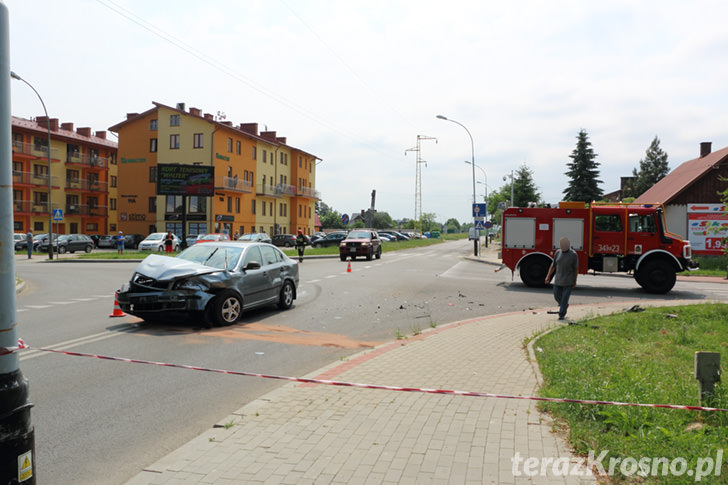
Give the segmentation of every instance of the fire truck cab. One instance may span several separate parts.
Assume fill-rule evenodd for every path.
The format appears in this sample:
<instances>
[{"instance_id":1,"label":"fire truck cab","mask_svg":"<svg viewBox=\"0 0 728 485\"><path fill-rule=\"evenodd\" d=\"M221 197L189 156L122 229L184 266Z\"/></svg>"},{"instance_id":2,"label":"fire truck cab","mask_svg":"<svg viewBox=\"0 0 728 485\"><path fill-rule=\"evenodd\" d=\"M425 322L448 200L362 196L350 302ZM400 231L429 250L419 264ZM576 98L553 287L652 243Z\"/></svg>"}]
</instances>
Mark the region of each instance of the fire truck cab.
<instances>
[{"instance_id":1,"label":"fire truck cab","mask_svg":"<svg viewBox=\"0 0 728 485\"><path fill-rule=\"evenodd\" d=\"M518 270L523 283L531 287L544 287L547 273L562 237L567 237L579 258L579 274L586 274L590 269L595 273L633 272L635 281L648 292L664 294L672 289L676 280L676 272L697 269L697 264L691 260L691 243L666 230L663 207L658 204L612 204L573 202L561 202L558 208L509 208L503 212L502 263L514 272Z\"/></svg>"}]
</instances>

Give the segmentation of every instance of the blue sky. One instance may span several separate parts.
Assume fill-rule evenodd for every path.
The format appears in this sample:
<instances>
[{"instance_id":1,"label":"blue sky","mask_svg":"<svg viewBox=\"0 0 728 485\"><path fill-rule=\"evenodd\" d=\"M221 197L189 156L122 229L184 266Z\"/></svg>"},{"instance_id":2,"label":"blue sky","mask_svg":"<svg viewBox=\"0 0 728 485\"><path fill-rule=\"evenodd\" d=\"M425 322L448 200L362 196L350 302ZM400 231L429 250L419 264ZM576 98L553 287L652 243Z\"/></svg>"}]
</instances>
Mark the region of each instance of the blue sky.
<instances>
[{"instance_id":1,"label":"blue sky","mask_svg":"<svg viewBox=\"0 0 728 485\"><path fill-rule=\"evenodd\" d=\"M222 0L197 1L85 0L5 0L10 11L11 67L36 87L43 96L52 117L101 130L123 119L126 113L144 111L154 100L171 105L181 101L212 113L222 110L233 123L255 121L287 137L290 144L321 156L317 184L325 202L342 212L354 212L367 206L371 189L378 189L378 208L397 218L414 216L415 156L404 152L415 145L417 134L438 137L438 143L423 142L423 210L447 218L469 219L472 188L469 139L462 127L434 118L439 113L466 124L474 136L476 163L488 173L488 184L494 189L504 184L502 176L525 162L531 167L546 202L558 202L566 183L563 173L580 128L587 129L600 163L604 192L618 189L619 177L630 174L654 136L659 135L672 167L697 156L700 141L712 141L714 150L728 145L728 62L728 30L724 26L728 4L719 1L601 2L384 1ZM14 82L12 98L14 115L28 117L41 114L40 105L26 87ZM172 36L182 49L159 36Z\"/></svg>"}]
</instances>

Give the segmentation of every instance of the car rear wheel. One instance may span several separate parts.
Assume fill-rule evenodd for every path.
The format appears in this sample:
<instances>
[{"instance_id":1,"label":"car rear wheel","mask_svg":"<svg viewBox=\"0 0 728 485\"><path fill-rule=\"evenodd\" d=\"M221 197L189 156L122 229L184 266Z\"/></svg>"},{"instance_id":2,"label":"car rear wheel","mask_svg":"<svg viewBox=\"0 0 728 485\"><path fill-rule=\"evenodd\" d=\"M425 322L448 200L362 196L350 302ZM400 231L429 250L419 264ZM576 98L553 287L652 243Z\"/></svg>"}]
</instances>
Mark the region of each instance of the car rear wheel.
<instances>
[{"instance_id":1,"label":"car rear wheel","mask_svg":"<svg viewBox=\"0 0 728 485\"><path fill-rule=\"evenodd\" d=\"M62 254L66 253L66 249L65 246L60 246L58 249L58 253L61 254Z\"/></svg>"},{"instance_id":2,"label":"car rear wheel","mask_svg":"<svg viewBox=\"0 0 728 485\"><path fill-rule=\"evenodd\" d=\"M293 303L295 291L293 285L290 281L285 281L281 290L278 305L278 309L285 310L290 309Z\"/></svg>"},{"instance_id":3,"label":"car rear wheel","mask_svg":"<svg viewBox=\"0 0 728 485\"><path fill-rule=\"evenodd\" d=\"M221 326L230 325L236 322L242 315L243 304L241 298L234 292L230 290L225 290L217 295L210 303L209 309L210 313L205 320L209 329L214 323Z\"/></svg>"},{"instance_id":4,"label":"car rear wheel","mask_svg":"<svg viewBox=\"0 0 728 485\"><path fill-rule=\"evenodd\" d=\"M549 270L550 262L546 257L531 257L528 258L520 264L520 276L523 283L530 287L546 287L545 279Z\"/></svg>"},{"instance_id":5,"label":"car rear wheel","mask_svg":"<svg viewBox=\"0 0 728 485\"><path fill-rule=\"evenodd\" d=\"M85 248L85 253L87 253L87 254L92 252L93 248L91 245L87 245Z\"/></svg>"}]
</instances>

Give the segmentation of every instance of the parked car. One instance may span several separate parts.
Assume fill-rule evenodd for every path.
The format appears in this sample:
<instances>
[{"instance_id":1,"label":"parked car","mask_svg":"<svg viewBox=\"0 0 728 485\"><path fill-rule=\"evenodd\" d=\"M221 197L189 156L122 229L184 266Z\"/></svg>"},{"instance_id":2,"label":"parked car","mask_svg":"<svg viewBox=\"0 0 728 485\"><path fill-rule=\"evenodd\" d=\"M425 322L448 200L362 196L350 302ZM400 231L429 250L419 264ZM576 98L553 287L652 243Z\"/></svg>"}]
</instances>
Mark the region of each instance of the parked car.
<instances>
[{"instance_id":1,"label":"parked car","mask_svg":"<svg viewBox=\"0 0 728 485\"><path fill-rule=\"evenodd\" d=\"M125 249L137 249L139 245L145 238L142 234L125 234ZM116 242L114 239L114 243Z\"/></svg>"},{"instance_id":2,"label":"parked car","mask_svg":"<svg viewBox=\"0 0 728 485\"><path fill-rule=\"evenodd\" d=\"M156 233L153 233L148 236L138 244L138 249L142 251L165 251L165 238L167 234L166 232L160 232ZM180 241L178 237L173 234L173 250L178 252L180 245Z\"/></svg>"},{"instance_id":3,"label":"parked car","mask_svg":"<svg viewBox=\"0 0 728 485\"><path fill-rule=\"evenodd\" d=\"M95 246L93 240L88 235L80 234L55 235L54 233L53 242L54 253L63 254L67 252L74 253L77 251L83 251L90 254ZM39 251L48 252L48 243L47 239L39 245Z\"/></svg>"},{"instance_id":4,"label":"parked car","mask_svg":"<svg viewBox=\"0 0 728 485\"><path fill-rule=\"evenodd\" d=\"M332 246L338 245L342 240L346 238L347 232L335 232L326 235L325 237L313 240L311 245L315 248L327 247Z\"/></svg>"},{"instance_id":5,"label":"parked car","mask_svg":"<svg viewBox=\"0 0 728 485\"><path fill-rule=\"evenodd\" d=\"M285 247L289 248L295 246L296 242L296 236L292 234L279 234L272 237L272 244L279 247Z\"/></svg>"},{"instance_id":6,"label":"parked car","mask_svg":"<svg viewBox=\"0 0 728 485\"><path fill-rule=\"evenodd\" d=\"M26 236L27 238L26 234L22 233L14 233L14 249L17 251L23 249L27 249Z\"/></svg>"},{"instance_id":7,"label":"parked car","mask_svg":"<svg viewBox=\"0 0 728 485\"><path fill-rule=\"evenodd\" d=\"M397 240L400 241L408 240L411 238L406 235L396 231L392 230L381 230L383 231L378 231L379 234L387 234L393 237Z\"/></svg>"},{"instance_id":8,"label":"parked car","mask_svg":"<svg viewBox=\"0 0 728 485\"><path fill-rule=\"evenodd\" d=\"M186 247L190 247L197 243L199 237L200 238L204 236L205 235L188 235L186 238Z\"/></svg>"},{"instance_id":9,"label":"parked car","mask_svg":"<svg viewBox=\"0 0 728 485\"><path fill-rule=\"evenodd\" d=\"M265 243L272 244L272 238L265 233L247 233L249 234L244 234L237 240L242 241L262 242Z\"/></svg>"},{"instance_id":10,"label":"parked car","mask_svg":"<svg viewBox=\"0 0 728 485\"><path fill-rule=\"evenodd\" d=\"M364 256L368 260L375 258L380 260L382 251L381 240L376 231L364 229L359 229L350 231L345 239L340 242L339 251L341 261L345 261L349 258L354 259L358 256Z\"/></svg>"},{"instance_id":11,"label":"parked car","mask_svg":"<svg viewBox=\"0 0 728 485\"><path fill-rule=\"evenodd\" d=\"M207 234L197 237L196 243L207 242L223 241L227 241L231 240L229 235L225 233L210 233L212 234Z\"/></svg>"},{"instance_id":12,"label":"parked car","mask_svg":"<svg viewBox=\"0 0 728 485\"><path fill-rule=\"evenodd\" d=\"M382 242L389 242L396 241L396 237L390 234L386 233L378 232L378 234Z\"/></svg>"},{"instance_id":13,"label":"parked car","mask_svg":"<svg viewBox=\"0 0 728 485\"><path fill-rule=\"evenodd\" d=\"M159 255L150 255L138 265L129 282L123 285L117 295L120 307L123 311L148 321L160 320L168 317L193 316L202 319L207 327L232 324L240 318L244 310L275 304L282 310L290 308L295 300L299 279L298 264L271 244L254 242L242 243L226 242L198 243L174 257Z\"/></svg>"},{"instance_id":14,"label":"parked car","mask_svg":"<svg viewBox=\"0 0 728 485\"><path fill-rule=\"evenodd\" d=\"M102 248L111 248L115 247L116 243L115 239L117 235L110 234L112 235L106 235L100 236L98 240L97 247Z\"/></svg>"}]
</instances>

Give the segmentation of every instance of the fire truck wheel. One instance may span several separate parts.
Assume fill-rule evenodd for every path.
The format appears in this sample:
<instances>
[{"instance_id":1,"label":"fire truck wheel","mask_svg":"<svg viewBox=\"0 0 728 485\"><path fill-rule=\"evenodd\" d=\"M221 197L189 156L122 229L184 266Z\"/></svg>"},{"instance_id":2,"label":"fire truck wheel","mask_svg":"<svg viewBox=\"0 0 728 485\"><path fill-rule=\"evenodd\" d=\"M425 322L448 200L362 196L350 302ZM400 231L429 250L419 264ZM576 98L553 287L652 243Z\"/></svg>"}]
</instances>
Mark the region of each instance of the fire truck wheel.
<instances>
[{"instance_id":1,"label":"fire truck wheel","mask_svg":"<svg viewBox=\"0 0 728 485\"><path fill-rule=\"evenodd\" d=\"M523 283L530 287L546 287L545 281L550 265L550 261L544 257L532 257L534 256L528 258L520 264L520 276Z\"/></svg>"},{"instance_id":2,"label":"fire truck wheel","mask_svg":"<svg viewBox=\"0 0 728 485\"><path fill-rule=\"evenodd\" d=\"M641 265L639 269L635 274L635 278L638 284L644 288L648 293L664 294L670 291L673 287L676 281L676 273L674 268L670 262L661 260L648 261Z\"/></svg>"}]
</instances>

